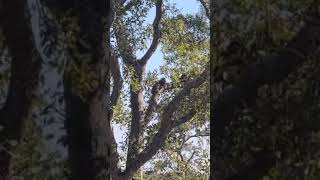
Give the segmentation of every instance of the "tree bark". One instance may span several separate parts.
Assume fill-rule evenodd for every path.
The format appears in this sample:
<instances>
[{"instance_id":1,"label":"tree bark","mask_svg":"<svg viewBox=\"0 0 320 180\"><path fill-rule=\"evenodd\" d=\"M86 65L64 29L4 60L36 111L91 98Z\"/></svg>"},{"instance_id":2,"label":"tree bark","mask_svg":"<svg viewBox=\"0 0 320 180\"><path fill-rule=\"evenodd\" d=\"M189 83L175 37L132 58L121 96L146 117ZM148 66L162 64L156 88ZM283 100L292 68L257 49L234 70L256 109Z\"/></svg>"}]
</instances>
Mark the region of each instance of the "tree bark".
<instances>
[{"instance_id":1,"label":"tree bark","mask_svg":"<svg viewBox=\"0 0 320 180\"><path fill-rule=\"evenodd\" d=\"M19 142L25 120L27 120L31 113L32 109L31 105L34 95L33 94L37 87L38 83L38 78L40 67L40 62L38 56L34 59L34 47L32 41L32 34L29 27L28 20L25 15L25 8L26 6L25 1L13 0L4 0L2 3L2 9L1 9L3 17L1 26L3 29L6 40L12 60L11 63L11 74L9 88L6 102L0 113L0 125L3 129L0 133L0 179L4 179L8 177L10 161L11 158L8 152L11 148L9 143L13 141Z\"/></svg>"},{"instance_id":2,"label":"tree bark","mask_svg":"<svg viewBox=\"0 0 320 180\"><path fill-rule=\"evenodd\" d=\"M133 78L135 78L137 82L136 82L139 87L138 91L134 89L134 85L131 85L130 90L130 97L131 113L132 115L130 128L129 139L127 157L127 166L132 161L139 152L142 140L142 134L143 132L141 128L142 123L144 119L145 114L144 111L145 106L143 90L143 77L145 69L145 66L141 66L140 62L135 62L135 74L137 76Z\"/></svg>"},{"instance_id":3,"label":"tree bark","mask_svg":"<svg viewBox=\"0 0 320 180\"><path fill-rule=\"evenodd\" d=\"M79 20L80 34L79 40L85 41L85 45L78 40L76 53L89 55L89 58L80 58L74 57L68 61L68 66L72 63L79 64L83 64L88 67L89 71L82 71L88 76L85 82L90 86L86 86L83 93L78 87L85 85L76 80L78 77L72 74L69 69L65 74L64 78L66 109L66 120L67 138L69 146L69 156L71 164L72 175L70 179L79 180L77 179L90 180L101 180L110 179L110 135L111 131L108 111L110 103L109 90L109 36L110 20L108 19L110 14L110 6L109 1L99 0L93 1L87 0L83 0L76 3L72 10ZM91 73L95 77L89 77Z\"/></svg>"}]
</instances>

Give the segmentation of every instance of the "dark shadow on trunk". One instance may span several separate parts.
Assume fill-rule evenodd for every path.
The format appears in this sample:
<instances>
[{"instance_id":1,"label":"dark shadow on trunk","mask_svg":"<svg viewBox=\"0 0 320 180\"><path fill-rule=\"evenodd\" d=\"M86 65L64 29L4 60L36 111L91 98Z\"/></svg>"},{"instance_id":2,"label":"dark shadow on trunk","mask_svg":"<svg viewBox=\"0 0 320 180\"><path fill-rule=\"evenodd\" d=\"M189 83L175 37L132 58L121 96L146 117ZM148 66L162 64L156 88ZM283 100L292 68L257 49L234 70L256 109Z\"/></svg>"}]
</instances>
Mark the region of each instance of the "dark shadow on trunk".
<instances>
[{"instance_id":1,"label":"dark shadow on trunk","mask_svg":"<svg viewBox=\"0 0 320 180\"><path fill-rule=\"evenodd\" d=\"M87 58L79 58L79 56L73 56L67 60L67 64L81 64L89 69L81 72L89 77L84 83L90 84L90 87L86 86L80 81L77 80L77 76L67 71L64 76L64 92L66 104L66 119L67 139L69 147L69 157L71 168L71 177L68 179L76 180L80 179L85 180L100 180L109 179L110 175L110 148L109 133L111 133L110 124L108 120L108 111L110 98L108 98L109 92L108 84L109 64L109 39L109 35L107 21L110 14L110 2L102 0L93 1L89 0L82 0L75 3L71 9L72 15L78 19L80 30L79 37L77 37L76 49L72 53L89 55ZM77 88L85 86L85 93L80 92ZM61 12L64 12L63 2L59 7ZM90 75L94 76L93 79Z\"/></svg>"},{"instance_id":2,"label":"dark shadow on trunk","mask_svg":"<svg viewBox=\"0 0 320 180\"><path fill-rule=\"evenodd\" d=\"M91 142L92 132L90 128L90 124L88 120L89 118L89 105L85 102L82 101L80 97L70 92L70 87L65 81L65 91L66 113L66 128L68 136L68 143L69 147L68 149L72 175L72 179L76 180L79 179L86 179L88 180L94 177L94 167L92 159L92 155Z\"/></svg>"},{"instance_id":3,"label":"dark shadow on trunk","mask_svg":"<svg viewBox=\"0 0 320 180\"><path fill-rule=\"evenodd\" d=\"M33 93L37 86L40 67L40 61L38 56L35 57L33 50L32 35L28 22L29 22L25 15L25 8L26 6L25 1L13 0L3 0L1 6L2 6L1 13L2 17L1 28L3 28L10 55L12 59L11 64L11 74L9 87L6 102L0 113L0 125L5 128L0 133L0 144L5 149L0 149L0 179L7 177L11 158L8 152L11 148L8 142L13 141L19 142L25 120L27 120L31 112L31 105L34 95Z\"/></svg>"}]
</instances>

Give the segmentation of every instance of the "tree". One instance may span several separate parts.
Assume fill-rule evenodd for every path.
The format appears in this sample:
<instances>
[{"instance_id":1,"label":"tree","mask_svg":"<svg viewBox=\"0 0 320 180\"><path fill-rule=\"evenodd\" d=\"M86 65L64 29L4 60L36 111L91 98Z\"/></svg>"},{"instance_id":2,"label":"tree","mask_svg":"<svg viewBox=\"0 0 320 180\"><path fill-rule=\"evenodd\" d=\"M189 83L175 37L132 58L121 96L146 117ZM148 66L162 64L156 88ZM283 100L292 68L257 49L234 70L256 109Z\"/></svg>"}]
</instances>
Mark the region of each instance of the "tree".
<instances>
[{"instance_id":1,"label":"tree","mask_svg":"<svg viewBox=\"0 0 320 180\"><path fill-rule=\"evenodd\" d=\"M69 179L109 179L110 157L110 124L108 120L109 84L108 80L109 68L109 31L111 22L109 1L47 1L30 0L19 2L4 1L1 6L4 10L4 34L7 39L8 48L12 55L11 70L11 81L6 102L1 112L1 123L3 130L0 141L7 147L9 142L18 141L21 135L21 130L26 117L36 121L40 114L45 114L54 119L55 115L62 115L66 125L71 174ZM61 108L53 113L47 110L58 105L54 102L42 109L38 107L36 112L31 112L31 104L35 99L32 95L37 86L40 61L43 69L63 71L64 99L60 105L65 102L66 108L65 112L58 112ZM21 144L27 147L36 139L34 130L29 125L24 134L31 136L31 141L21 143L12 151L19 152L25 149ZM17 157L10 152L1 150L3 161L0 162L6 176L9 170L9 161L12 156ZM25 177L34 179L52 178L58 177L34 175L38 173L37 167L28 167L33 175ZM41 155L37 161L46 165ZM55 77L51 77L55 80L61 78L57 72ZM51 80L40 77L41 82ZM41 131L45 131L46 126L40 126ZM38 155L35 151L31 155ZM23 16L26 11L28 16ZM50 64L49 69L46 63Z\"/></svg>"},{"instance_id":2,"label":"tree","mask_svg":"<svg viewBox=\"0 0 320 180\"><path fill-rule=\"evenodd\" d=\"M119 123L127 127L129 131L126 144L120 147L127 149L125 168L121 167L119 160L122 156L117 150L118 144L113 136L112 164L120 164L112 169L112 179L130 179L143 165L154 157L159 150L171 149L178 153L177 146L184 147L185 142L177 143L177 141L183 141L183 135L189 135L192 129L197 129L195 137L199 137L201 127L206 127L208 120L208 82L209 69L208 64L208 26L206 12L208 13L206 2L201 1L207 11L194 15L176 14L174 8L162 0L155 1L117 1L115 5L116 12L113 25L113 50L112 72L111 115L113 123ZM161 73L166 77L158 78L158 72L146 72L146 67L160 43L165 56L165 64L161 69ZM152 25L146 27L143 22L151 7L155 7L155 15ZM135 55L139 51L145 51L140 59ZM169 139L176 136L176 140L170 142ZM150 35L150 46L146 47ZM208 128L201 131L208 132ZM188 78L179 78L183 75Z\"/></svg>"},{"instance_id":3,"label":"tree","mask_svg":"<svg viewBox=\"0 0 320 180\"><path fill-rule=\"evenodd\" d=\"M130 179L148 161L152 159L155 164L161 164L157 152L168 152L168 157L179 157L171 160L171 164L183 162L184 166L178 166L179 173L195 176L198 172L186 174L189 169L198 170L204 177L207 172L207 154L201 152L189 140L208 136L209 105L208 90L208 14L207 2L201 0L203 11L195 15L183 15L165 1L111 1L111 8L106 1L97 0L93 1L27 0L22 2L8 1L1 1L5 20L3 32L12 60L10 64L12 68L10 73L3 73L6 78L11 77L8 91L1 95L9 95L1 111L1 130L6 133L1 134L1 142L9 140L12 145L22 137L22 141L8 151L2 151L3 165L6 175L12 170L11 174L30 179L108 179L110 168L113 179ZM128 137L126 164L125 170L118 166L110 166L109 159L113 165L119 162L116 143L108 121L111 117L114 122L128 125L130 129ZM61 141L68 148L67 167L50 159L58 158L38 147L44 142L48 143L50 147L56 148ZM146 72L146 66L160 43L162 47L165 65L158 72ZM143 18L154 5L156 16L152 25L139 30ZM49 174L53 163L55 167L61 165L58 175ZM112 38L117 42L109 44L109 30L112 26ZM170 176L179 174L160 170L159 174ZM136 57L136 51L147 49L141 58ZM56 128L55 123L65 124L65 137L62 128ZM27 117L31 119L23 132L22 129ZM109 93L110 82L108 77L111 72L112 93ZM149 35L152 40L149 47L145 48ZM16 19L16 24L7 23L9 18ZM71 170L70 174L64 175L63 168ZM37 98L26 96L36 91ZM202 166L194 166L206 158ZM192 152L192 156L184 155L184 152ZM55 87L59 87L59 92L55 92ZM17 94L22 102L18 103ZM53 77L45 76L49 72ZM9 131L7 124L13 127ZM110 140L113 146L110 151ZM27 85L20 88L21 83ZM10 158L13 163L9 166ZM161 165L168 166L169 162ZM109 73L109 62L111 67ZM158 74L165 77L160 78Z\"/></svg>"},{"instance_id":4,"label":"tree","mask_svg":"<svg viewBox=\"0 0 320 180\"><path fill-rule=\"evenodd\" d=\"M72 34L68 39L66 50L69 56L64 74L64 92L66 107L66 117L65 124L67 132L68 149L71 166L71 179L110 179L110 170L110 123L108 119L109 86L108 82L109 66L109 34L108 29L110 29L110 4L106 1L78 1L68 8L70 21L74 26L68 27L67 31ZM63 3L57 4L57 8L63 16L65 12L61 6Z\"/></svg>"},{"instance_id":5,"label":"tree","mask_svg":"<svg viewBox=\"0 0 320 180\"><path fill-rule=\"evenodd\" d=\"M213 179L260 179L264 178L275 179L293 179L316 178L320 176L314 171L318 167L309 159L310 155L315 158L315 149L308 144L312 144L316 146L319 142L315 139L305 141L301 140L312 135L319 130L310 127L310 123L314 123L316 118L308 118L317 108L314 101L309 98L318 99L317 95L310 91L317 86L311 78L316 76L317 66L310 68L310 64L316 63L317 49L319 45L319 23L318 25L319 12L307 7L319 7L311 2L300 3L296 1L283 4L276 2L266 5L267 1L262 1L256 4L246 3L237 4L237 1L227 1L222 3L217 3L214 16L215 22L212 27L212 31L216 32L215 37L217 43L212 42L212 53L213 79L211 91L214 95L212 111L214 160L211 168ZM297 23L304 19L304 25L299 27L288 20L298 8L307 9L293 23ZM239 25L248 20L251 13L255 14L258 19L250 19L247 27ZM234 49L226 48L235 42L243 48ZM221 15L224 10L233 14L228 17ZM302 104L310 109L298 110ZM302 159L295 153L305 152ZM303 151L301 147L308 148L309 153ZM262 18L264 14L269 14L268 18ZM270 7L274 7L275 11L271 12ZM273 53L266 53L272 49ZM306 66L310 69L306 73ZM227 56L229 53L236 56ZM237 53L240 49L245 51ZM233 22L231 26L226 25ZM222 92L221 88L226 87ZM294 137L295 141L290 140Z\"/></svg>"},{"instance_id":6,"label":"tree","mask_svg":"<svg viewBox=\"0 0 320 180\"><path fill-rule=\"evenodd\" d=\"M31 30L28 23L24 9L26 8L26 3L23 1L1 1L0 7L2 20L1 25L1 44L5 45L1 47L7 46L11 60L11 73L7 96L5 103L0 110L0 143L1 147L0 152L0 178L8 178L10 162L11 157L9 153L13 145L17 144L20 140L22 132L25 122L31 115L32 110L31 105L33 101L34 93L37 87L40 66L40 62L38 56L34 51L34 45L32 41Z\"/></svg>"}]
</instances>

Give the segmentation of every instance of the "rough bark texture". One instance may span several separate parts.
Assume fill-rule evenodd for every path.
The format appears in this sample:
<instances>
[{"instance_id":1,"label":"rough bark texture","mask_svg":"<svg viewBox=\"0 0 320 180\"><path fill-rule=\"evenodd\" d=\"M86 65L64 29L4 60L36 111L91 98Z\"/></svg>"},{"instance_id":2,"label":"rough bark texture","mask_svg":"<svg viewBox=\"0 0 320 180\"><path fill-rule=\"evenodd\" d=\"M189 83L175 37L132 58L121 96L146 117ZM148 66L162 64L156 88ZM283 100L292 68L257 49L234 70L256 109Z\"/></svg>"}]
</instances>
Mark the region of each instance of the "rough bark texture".
<instances>
[{"instance_id":1,"label":"rough bark texture","mask_svg":"<svg viewBox=\"0 0 320 180\"><path fill-rule=\"evenodd\" d=\"M85 47L82 43L77 44L77 50L79 54L86 54L90 55L90 59L70 59L68 63L72 61L76 63L82 63L91 68L89 72L82 72L95 74L93 79L87 80L90 85L84 94L74 86L82 85L75 79L79 77L74 76L67 72L65 74L64 81L65 89L66 111L66 124L72 175L71 179L78 180L78 179L97 180L104 180L110 178L110 134L111 130L108 118L108 106L107 101L110 102L109 93L109 88L106 88L106 82L109 87L108 79L109 69L109 35L107 23L108 23L107 17L110 10L110 6L108 1L98 0L94 1L84 0L76 3L73 9L75 16L79 18L80 26L80 34L84 36L80 38L86 42Z\"/></svg>"},{"instance_id":2,"label":"rough bark texture","mask_svg":"<svg viewBox=\"0 0 320 180\"><path fill-rule=\"evenodd\" d=\"M301 63L306 59L306 56L310 55L315 49L319 47L320 41L320 25L319 23L320 17L316 15L306 19L305 25L297 34L284 48L280 48L277 52L265 57L262 61L249 65L247 69L243 74L237 84L232 88L227 89L214 101L212 115L213 115L212 124L212 136L214 139L212 146L214 152L218 152L225 133L225 128L233 119L235 110L242 101L256 99L258 88L265 84L269 84L281 81ZM211 178L216 179L220 179L219 170L219 162L223 160L216 156L211 167Z\"/></svg>"},{"instance_id":3,"label":"rough bark texture","mask_svg":"<svg viewBox=\"0 0 320 180\"><path fill-rule=\"evenodd\" d=\"M144 119L144 111L145 105L144 98L143 81L143 77L145 69L145 66L142 66L140 62L136 62L134 67L136 75L135 79L137 79L137 83L139 87L138 91L134 89L133 85L131 85L130 90L130 96L131 114L132 114L130 130L129 136L129 140L127 158L127 163L131 163L133 159L139 152L140 147L139 146L141 143L142 138L141 135L142 134L141 125Z\"/></svg>"},{"instance_id":4,"label":"rough bark texture","mask_svg":"<svg viewBox=\"0 0 320 180\"><path fill-rule=\"evenodd\" d=\"M177 120L173 120L173 115L177 110L181 102L186 96L190 95L191 90L200 86L205 82L209 74L208 70L205 70L200 76L195 78L191 80L186 83L184 88L178 92L165 108L161 116L160 123L160 127L158 131L154 136L149 144L139 153L136 156L131 162L127 164L127 168L121 175L122 179L127 179L131 177L133 173L137 171L140 167L153 157L158 151L163 146L168 134L176 127L188 121L190 121L195 114L195 111L192 111L184 116Z\"/></svg>"},{"instance_id":5,"label":"rough bark texture","mask_svg":"<svg viewBox=\"0 0 320 180\"><path fill-rule=\"evenodd\" d=\"M10 163L10 155L7 153L10 148L9 141L15 141L19 142L24 123L31 113L31 105L37 85L40 66L39 58L34 58L34 49L32 41L32 34L29 27L28 20L26 17L25 10L26 5L25 1L11 0L3 0L2 4L3 18L1 23L9 50L9 52L12 58L11 65L11 74L8 95L4 106L0 112L0 125L4 127L0 134L0 179L7 177Z\"/></svg>"},{"instance_id":6,"label":"rough bark texture","mask_svg":"<svg viewBox=\"0 0 320 180\"><path fill-rule=\"evenodd\" d=\"M78 96L71 93L69 87L66 82L65 87L66 111L66 126L68 139L69 155L70 165L71 163L72 179L77 179L81 178L85 179L89 179L94 176L93 164L92 157L91 142L92 132L90 128L90 124L88 120L89 118L89 105L81 101L81 100Z\"/></svg>"}]
</instances>

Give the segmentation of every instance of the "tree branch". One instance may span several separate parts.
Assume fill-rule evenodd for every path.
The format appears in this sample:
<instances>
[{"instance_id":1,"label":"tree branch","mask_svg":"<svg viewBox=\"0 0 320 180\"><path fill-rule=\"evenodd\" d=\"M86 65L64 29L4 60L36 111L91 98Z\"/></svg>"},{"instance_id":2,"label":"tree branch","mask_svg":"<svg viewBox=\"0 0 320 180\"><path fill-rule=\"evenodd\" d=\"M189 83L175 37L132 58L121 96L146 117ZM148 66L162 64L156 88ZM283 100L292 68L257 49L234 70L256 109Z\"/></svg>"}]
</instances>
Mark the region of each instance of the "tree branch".
<instances>
[{"instance_id":1,"label":"tree branch","mask_svg":"<svg viewBox=\"0 0 320 180\"><path fill-rule=\"evenodd\" d=\"M115 18L116 12L117 3L115 1L117 0L110 0L110 5L111 11L108 13L110 13L108 21L109 21L108 24L109 25L108 29L109 29L111 28Z\"/></svg>"},{"instance_id":2,"label":"tree branch","mask_svg":"<svg viewBox=\"0 0 320 180\"><path fill-rule=\"evenodd\" d=\"M174 128L192 119L192 117L197 113L193 110L186 115L181 118L177 121L169 122L173 119L173 115L179 106L184 97L188 96L192 89L196 88L203 84L206 80L210 70L206 69L200 76L193 79L194 80L187 81L183 89L178 92L176 96L172 99L166 107L165 107L161 117L160 127L158 131L154 136L150 144L129 163L123 175L124 177L129 176L155 155L159 149L163 146L168 134Z\"/></svg>"},{"instance_id":3,"label":"tree branch","mask_svg":"<svg viewBox=\"0 0 320 180\"><path fill-rule=\"evenodd\" d=\"M116 39L119 51L119 53L124 63L127 67L129 67L133 65L135 60L137 59L134 53L133 47L131 46L128 38L130 37L128 30L127 31L126 26L123 21L119 18L121 17L117 17L116 20L115 27L114 25Z\"/></svg>"},{"instance_id":4,"label":"tree branch","mask_svg":"<svg viewBox=\"0 0 320 180\"><path fill-rule=\"evenodd\" d=\"M209 75L209 71L207 68L201 75L191 80L186 82L184 88L181 89L177 94L169 103L164 109L162 116L163 116L161 122L162 125L160 126L165 126L167 122L171 119L172 115L177 109L178 108L180 103L183 99L186 96L190 94L191 90L198 87L203 84L206 80L208 75Z\"/></svg>"},{"instance_id":5,"label":"tree branch","mask_svg":"<svg viewBox=\"0 0 320 180\"><path fill-rule=\"evenodd\" d=\"M156 3L156 15L153 24L153 28L154 32L153 36L153 40L150 47L140 61L135 63L136 57L134 56L133 49L125 38L130 36L126 36L127 31L124 25L117 26L116 31L116 35L120 54L126 66L133 66L135 69L135 74L139 85L142 86L142 78L145 68L146 63L150 58L154 52L159 42L160 36L160 31L159 26L162 15L163 14L162 10L163 0L158 0ZM128 149L127 158L127 165L132 160L139 151L140 142L141 134L142 134L141 127L142 122L144 118L144 97L142 88L137 91L130 87L130 98L132 113L132 117L130 130L129 137ZM124 8L124 11L126 11L128 7L132 6L133 2L129 2ZM121 22L120 18L118 22Z\"/></svg>"},{"instance_id":6,"label":"tree branch","mask_svg":"<svg viewBox=\"0 0 320 180\"><path fill-rule=\"evenodd\" d=\"M210 10L208 6L208 3L204 1L206 0L199 0L199 1L202 5L205 11L207 17L210 18Z\"/></svg>"},{"instance_id":7,"label":"tree branch","mask_svg":"<svg viewBox=\"0 0 320 180\"><path fill-rule=\"evenodd\" d=\"M119 171L120 173L120 168L118 168L118 165L117 167L119 160L119 154L117 150L117 145L114 135L113 128L111 131L111 165L112 163L111 170L111 174L112 176L116 176Z\"/></svg>"},{"instance_id":8,"label":"tree branch","mask_svg":"<svg viewBox=\"0 0 320 180\"><path fill-rule=\"evenodd\" d=\"M160 23L163 13L163 0L157 0L156 5L156 14L153 23L153 39L151 44L149 48L145 54L141 59L142 63L143 64L145 65L148 61L152 55L155 51L159 43L160 38L161 34L160 27Z\"/></svg>"},{"instance_id":9,"label":"tree branch","mask_svg":"<svg viewBox=\"0 0 320 180\"><path fill-rule=\"evenodd\" d=\"M143 77L145 69L145 66L142 66L140 62L136 61L134 64L134 70L135 68L134 76L135 74L134 80L130 86L130 98L131 112L132 116L131 121L129 137L128 149L127 158L127 164L129 164L133 158L137 155L140 150L140 146L142 145L141 141L142 135L141 125L144 119L145 103L144 99L143 86ZM135 88L138 84L139 88L137 89Z\"/></svg>"},{"instance_id":10,"label":"tree branch","mask_svg":"<svg viewBox=\"0 0 320 180\"><path fill-rule=\"evenodd\" d=\"M158 103L157 102L161 94L162 93L164 92L166 88L169 84L165 82L165 78L161 79L153 85L151 92L151 96L149 100L148 107L146 111L144 121L142 125L142 129L144 129L151 120L152 116L152 115L155 111L156 107Z\"/></svg>"},{"instance_id":11,"label":"tree branch","mask_svg":"<svg viewBox=\"0 0 320 180\"><path fill-rule=\"evenodd\" d=\"M121 5L124 5L127 0L119 0Z\"/></svg>"},{"instance_id":12,"label":"tree branch","mask_svg":"<svg viewBox=\"0 0 320 180\"><path fill-rule=\"evenodd\" d=\"M121 75L119 63L116 57L112 55L110 65L113 68L109 68L111 69L111 74L113 78L113 89L111 95L111 104L110 108L112 109L117 103L120 96L120 94L122 87L123 81Z\"/></svg>"},{"instance_id":13,"label":"tree branch","mask_svg":"<svg viewBox=\"0 0 320 180\"><path fill-rule=\"evenodd\" d=\"M132 83L130 85L130 97L131 113L132 115L129 135L128 139L129 139L128 145L127 162L131 161L139 151L140 141L141 129L140 129L144 114L144 105L143 82L143 77L145 70L145 66L140 61L136 61L137 59L134 52L134 48L132 47L132 43L130 43L130 34L126 26L121 17L117 17L115 25L115 33L119 51L125 65L129 68L134 67L134 75ZM135 89L135 85L139 85L139 90Z\"/></svg>"},{"instance_id":14,"label":"tree branch","mask_svg":"<svg viewBox=\"0 0 320 180\"><path fill-rule=\"evenodd\" d=\"M201 133L188 136L184 141L185 142L189 141L191 138L200 137L205 137L210 136L209 132L203 132L205 133Z\"/></svg>"},{"instance_id":15,"label":"tree branch","mask_svg":"<svg viewBox=\"0 0 320 180\"><path fill-rule=\"evenodd\" d=\"M183 117L178 121L170 125L169 123L166 127L160 127L160 129L154 136L150 144L140 153L128 164L126 169L122 176L127 177L128 177L137 170L144 164L153 157L162 146L163 146L167 136L172 129L192 119L192 118L195 114L195 112L190 112L192 113L189 113Z\"/></svg>"}]
</instances>

